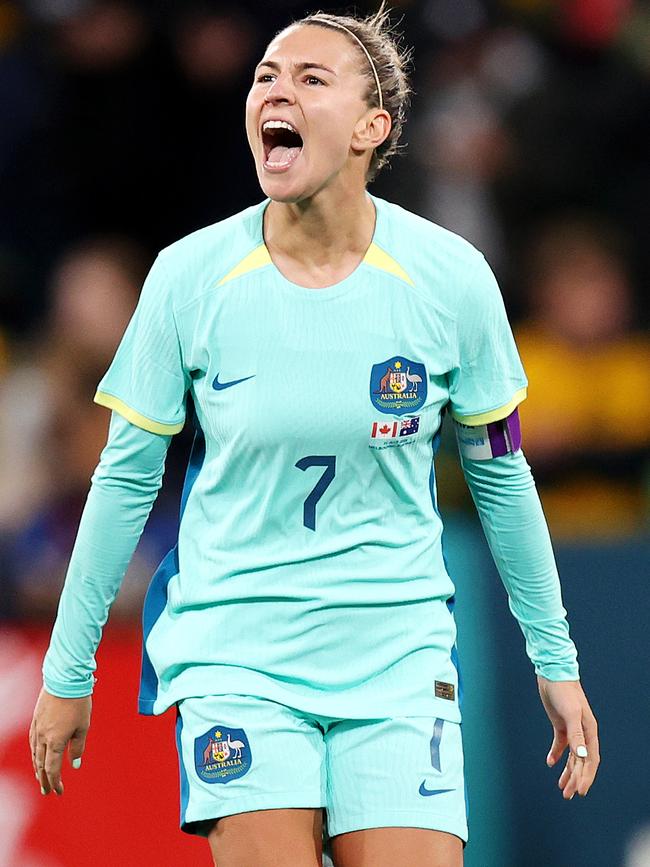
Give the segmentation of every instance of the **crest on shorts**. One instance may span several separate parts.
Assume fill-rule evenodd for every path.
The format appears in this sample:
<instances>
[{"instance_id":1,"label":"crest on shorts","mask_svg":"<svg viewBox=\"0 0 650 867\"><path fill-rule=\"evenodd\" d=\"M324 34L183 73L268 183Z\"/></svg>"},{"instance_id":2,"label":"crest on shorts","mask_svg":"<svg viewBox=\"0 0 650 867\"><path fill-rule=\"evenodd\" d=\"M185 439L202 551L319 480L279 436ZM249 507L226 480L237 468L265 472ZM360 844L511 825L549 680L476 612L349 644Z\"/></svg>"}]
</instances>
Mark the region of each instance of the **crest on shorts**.
<instances>
[{"instance_id":1,"label":"crest on shorts","mask_svg":"<svg viewBox=\"0 0 650 867\"><path fill-rule=\"evenodd\" d=\"M199 778L208 783L227 783L244 775L250 768L252 759L249 741L243 729L234 729L221 726L214 726L203 735L195 739L194 746L195 769Z\"/></svg>"},{"instance_id":2,"label":"crest on shorts","mask_svg":"<svg viewBox=\"0 0 650 867\"><path fill-rule=\"evenodd\" d=\"M401 356L395 356L372 366L370 378L370 398L374 407L382 412L397 415L401 415L412 412L420 408L425 402L427 394L427 378L425 365Z\"/></svg>"}]
</instances>

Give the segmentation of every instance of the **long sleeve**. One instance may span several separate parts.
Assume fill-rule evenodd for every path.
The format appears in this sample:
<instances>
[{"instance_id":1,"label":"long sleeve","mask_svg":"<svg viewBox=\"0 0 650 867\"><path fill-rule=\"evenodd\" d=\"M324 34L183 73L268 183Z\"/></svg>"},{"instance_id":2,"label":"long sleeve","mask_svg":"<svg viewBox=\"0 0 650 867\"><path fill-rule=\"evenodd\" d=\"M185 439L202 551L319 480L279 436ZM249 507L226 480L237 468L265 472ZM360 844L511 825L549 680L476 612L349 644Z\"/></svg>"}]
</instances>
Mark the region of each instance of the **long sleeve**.
<instances>
[{"instance_id":1,"label":"long sleeve","mask_svg":"<svg viewBox=\"0 0 650 867\"><path fill-rule=\"evenodd\" d=\"M530 468L522 451L487 460L473 460L466 457L461 458L462 467L480 518L494 560L509 597L510 610L517 620L525 637L527 653L534 665L536 673L552 681L578 680L577 650L570 637L565 608L562 603L560 583L547 526Z\"/></svg>"},{"instance_id":2,"label":"long sleeve","mask_svg":"<svg viewBox=\"0 0 650 867\"><path fill-rule=\"evenodd\" d=\"M94 685L95 655L111 605L116 596L161 485L166 453L172 437L145 431L113 412L111 419L108 440L93 476L69 565L49 646L43 664L44 687L51 694L62 697L81 697L91 693Z\"/></svg>"}]
</instances>

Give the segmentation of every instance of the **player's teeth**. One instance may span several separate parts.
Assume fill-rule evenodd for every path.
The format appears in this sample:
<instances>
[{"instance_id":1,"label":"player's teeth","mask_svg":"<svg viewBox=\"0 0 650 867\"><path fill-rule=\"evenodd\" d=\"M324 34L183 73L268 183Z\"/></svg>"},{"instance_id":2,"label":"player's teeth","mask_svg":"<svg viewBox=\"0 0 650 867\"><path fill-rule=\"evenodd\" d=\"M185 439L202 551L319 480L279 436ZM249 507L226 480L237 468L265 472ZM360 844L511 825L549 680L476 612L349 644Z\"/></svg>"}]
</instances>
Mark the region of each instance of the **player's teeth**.
<instances>
[{"instance_id":1,"label":"player's teeth","mask_svg":"<svg viewBox=\"0 0 650 867\"><path fill-rule=\"evenodd\" d=\"M275 120L271 120L264 123L263 128L264 132L268 129L276 129L283 128L288 130L292 132L296 132L292 125L287 122Z\"/></svg>"}]
</instances>

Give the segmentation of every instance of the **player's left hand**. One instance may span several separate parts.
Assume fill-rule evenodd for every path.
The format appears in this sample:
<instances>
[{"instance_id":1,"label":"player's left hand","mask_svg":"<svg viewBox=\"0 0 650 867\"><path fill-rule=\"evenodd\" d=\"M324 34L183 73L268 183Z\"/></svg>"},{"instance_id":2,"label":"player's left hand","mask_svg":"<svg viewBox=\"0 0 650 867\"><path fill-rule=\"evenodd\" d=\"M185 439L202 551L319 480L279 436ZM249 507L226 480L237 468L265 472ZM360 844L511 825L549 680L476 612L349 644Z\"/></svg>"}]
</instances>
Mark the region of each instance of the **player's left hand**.
<instances>
[{"instance_id":1,"label":"player's left hand","mask_svg":"<svg viewBox=\"0 0 650 867\"><path fill-rule=\"evenodd\" d=\"M552 682L538 675L538 688L543 705L553 726L554 734L553 742L547 758L547 765L552 768L560 758L568 745L569 749L567 763L557 783L565 799L570 800L577 793L584 798L593 782L600 762L599 745L596 720L579 681Z\"/></svg>"}]
</instances>

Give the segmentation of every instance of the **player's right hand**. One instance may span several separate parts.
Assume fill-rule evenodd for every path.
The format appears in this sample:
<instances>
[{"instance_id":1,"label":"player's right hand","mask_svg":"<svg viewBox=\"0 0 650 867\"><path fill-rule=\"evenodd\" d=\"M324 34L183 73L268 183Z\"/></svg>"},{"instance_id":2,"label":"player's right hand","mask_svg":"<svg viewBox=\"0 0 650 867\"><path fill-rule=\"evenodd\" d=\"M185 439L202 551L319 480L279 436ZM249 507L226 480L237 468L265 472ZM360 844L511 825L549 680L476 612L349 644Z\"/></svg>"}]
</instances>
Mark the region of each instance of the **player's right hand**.
<instances>
[{"instance_id":1,"label":"player's right hand","mask_svg":"<svg viewBox=\"0 0 650 867\"><path fill-rule=\"evenodd\" d=\"M29 734L31 753L35 775L40 784L42 794L47 795L52 791L61 796L64 790L61 778L62 762L66 747L69 743L69 758L73 767L79 768L90 723L92 701L90 695L82 698L59 698L48 693L45 689L41 689L35 708Z\"/></svg>"}]
</instances>

